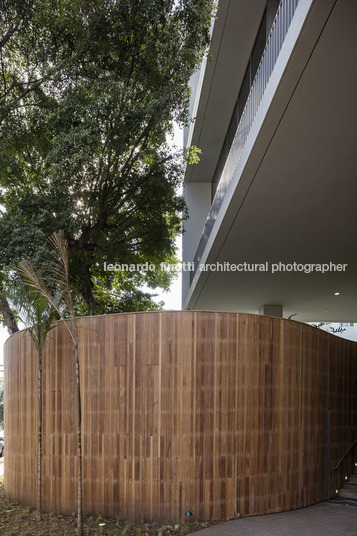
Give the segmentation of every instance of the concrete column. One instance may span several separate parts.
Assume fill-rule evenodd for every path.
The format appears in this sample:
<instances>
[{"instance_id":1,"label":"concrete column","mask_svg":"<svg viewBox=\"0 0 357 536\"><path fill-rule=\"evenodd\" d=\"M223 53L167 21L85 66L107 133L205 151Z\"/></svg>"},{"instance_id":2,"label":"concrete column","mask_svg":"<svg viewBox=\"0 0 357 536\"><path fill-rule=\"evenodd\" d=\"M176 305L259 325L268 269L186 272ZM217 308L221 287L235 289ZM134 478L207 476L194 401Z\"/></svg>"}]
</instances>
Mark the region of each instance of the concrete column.
<instances>
[{"instance_id":1,"label":"concrete column","mask_svg":"<svg viewBox=\"0 0 357 536\"><path fill-rule=\"evenodd\" d=\"M283 306L281 305L275 305L265 304L260 308L259 312L261 315L272 316L282 318L283 316Z\"/></svg>"},{"instance_id":2,"label":"concrete column","mask_svg":"<svg viewBox=\"0 0 357 536\"><path fill-rule=\"evenodd\" d=\"M184 195L188 209L189 217L184 223L184 230L182 243L183 249L183 263L189 263L193 261L203 230L211 205L211 194L212 182L193 182L184 184ZM182 292L183 302L190 286L190 271L182 271Z\"/></svg>"}]
</instances>

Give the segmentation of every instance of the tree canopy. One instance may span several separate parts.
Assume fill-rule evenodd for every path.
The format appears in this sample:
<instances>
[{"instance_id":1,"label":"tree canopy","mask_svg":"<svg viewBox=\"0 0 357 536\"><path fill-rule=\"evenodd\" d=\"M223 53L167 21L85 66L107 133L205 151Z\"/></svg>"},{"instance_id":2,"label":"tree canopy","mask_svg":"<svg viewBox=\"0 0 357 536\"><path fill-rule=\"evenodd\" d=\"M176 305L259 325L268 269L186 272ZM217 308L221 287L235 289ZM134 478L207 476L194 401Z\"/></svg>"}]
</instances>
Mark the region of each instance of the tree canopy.
<instances>
[{"instance_id":1,"label":"tree canopy","mask_svg":"<svg viewBox=\"0 0 357 536\"><path fill-rule=\"evenodd\" d=\"M213 10L213 0L0 0L0 17L2 25L0 40L0 279L0 291L13 277L14 265L23 258L31 258L40 263L48 256L46 240L54 232L61 230L68 241L73 286L77 293L77 309L83 313L96 313L154 307L150 295L139 290L140 284L167 287L171 276L161 271L133 273L106 272L103 263L151 263L158 267L161 262L173 262L175 255L174 242L185 214L184 202L178 191L187 155L168 147L167 136L175 121L182 125L188 122L189 80L209 46L209 31Z\"/></svg>"}]
</instances>

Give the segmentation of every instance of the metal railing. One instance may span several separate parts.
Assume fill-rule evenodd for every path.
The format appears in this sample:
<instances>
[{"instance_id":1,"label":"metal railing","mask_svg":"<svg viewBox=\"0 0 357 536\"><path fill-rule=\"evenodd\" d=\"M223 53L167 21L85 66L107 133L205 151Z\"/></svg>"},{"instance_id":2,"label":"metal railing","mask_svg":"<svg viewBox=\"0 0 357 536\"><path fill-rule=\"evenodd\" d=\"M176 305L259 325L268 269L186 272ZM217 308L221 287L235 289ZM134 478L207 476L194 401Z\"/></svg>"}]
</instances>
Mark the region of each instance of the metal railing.
<instances>
[{"instance_id":1,"label":"metal railing","mask_svg":"<svg viewBox=\"0 0 357 536\"><path fill-rule=\"evenodd\" d=\"M203 253L217 216L230 183L232 179L242 153L258 109L281 49L295 12L297 6L300 0L281 0L259 65L254 79L243 111L221 175L213 202L193 261L195 270L191 272L191 283L199 265Z\"/></svg>"},{"instance_id":2,"label":"metal railing","mask_svg":"<svg viewBox=\"0 0 357 536\"><path fill-rule=\"evenodd\" d=\"M352 442L352 443L345 452L338 462L334 467L332 467L333 470L337 470L340 465L349 452L350 452L357 443L357 439Z\"/></svg>"}]
</instances>

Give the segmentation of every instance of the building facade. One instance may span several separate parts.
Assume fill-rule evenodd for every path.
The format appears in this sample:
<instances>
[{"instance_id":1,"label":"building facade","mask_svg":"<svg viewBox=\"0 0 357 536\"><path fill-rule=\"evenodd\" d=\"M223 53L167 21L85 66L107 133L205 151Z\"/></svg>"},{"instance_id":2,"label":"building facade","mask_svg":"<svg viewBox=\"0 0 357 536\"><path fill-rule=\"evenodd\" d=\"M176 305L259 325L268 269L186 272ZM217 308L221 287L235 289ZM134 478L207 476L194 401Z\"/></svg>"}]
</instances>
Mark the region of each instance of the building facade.
<instances>
[{"instance_id":1,"label":"building facade","mask_svg":"<svg viewBox=\"0 0 357 536\"><path fill-rule=\"evenodd\" d=\"M210 56L192 80L191 124L185 133L185 146L197 145L202 152L199 164L187 167L184 190L189 212L183 239L183 308L209 309L271 314L303 321L354 322L357 316L357 251L353 244L357 225L356 196L357 192L356 169L357 70L354 66L357 53L357 3L352 0L220 0L213 28Z\"/></svg>"}]
</instances>

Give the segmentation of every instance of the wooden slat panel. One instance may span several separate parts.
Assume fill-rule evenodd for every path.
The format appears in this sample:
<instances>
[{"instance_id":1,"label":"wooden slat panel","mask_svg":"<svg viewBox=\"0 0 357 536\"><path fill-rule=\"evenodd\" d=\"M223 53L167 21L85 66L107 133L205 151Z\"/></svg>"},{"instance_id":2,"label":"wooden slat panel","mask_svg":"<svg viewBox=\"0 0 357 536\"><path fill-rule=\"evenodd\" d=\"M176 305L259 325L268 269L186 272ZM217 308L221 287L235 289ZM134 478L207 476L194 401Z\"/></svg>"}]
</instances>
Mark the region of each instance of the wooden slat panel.
<instances>
[{"instance_id":1,"label":"wooden slat panel","mask_svg":"<svg viewBox=\"0 0 357 536\"><path fill-rule=\"evenodd\" d=\"M327 498L327 411L331 409L331 465L335 463L355 436L357 425L357 345L308 326L287 320L243 314L185 311L112 315L79 319L80 352L83 414L83 494L85 511L134 518L178 520L190 509L200 519L232 517L282 511L309 505ZM74 389L73 347L66 328L60 323L50 334L44 357L43 503L46 510L72 512L76 510L76 401ZM5 484L7 493L21 502L36 505L37 401L37 356L28 333L17 333L5 345L5 431L6 435ZM335 490L352 457L343 462L340 472L330 472L330 494Z\"/></svg>"}]
</instances>

